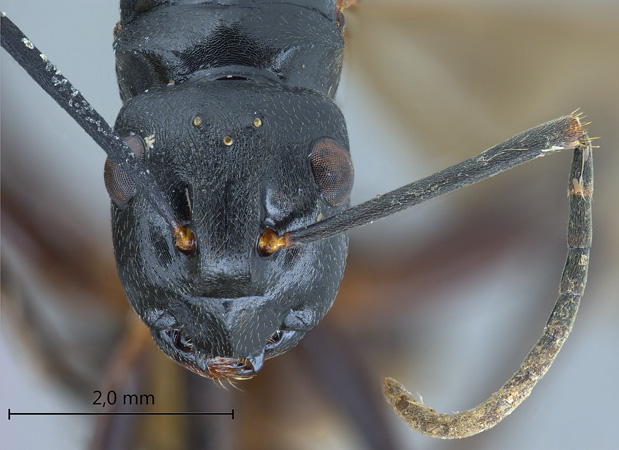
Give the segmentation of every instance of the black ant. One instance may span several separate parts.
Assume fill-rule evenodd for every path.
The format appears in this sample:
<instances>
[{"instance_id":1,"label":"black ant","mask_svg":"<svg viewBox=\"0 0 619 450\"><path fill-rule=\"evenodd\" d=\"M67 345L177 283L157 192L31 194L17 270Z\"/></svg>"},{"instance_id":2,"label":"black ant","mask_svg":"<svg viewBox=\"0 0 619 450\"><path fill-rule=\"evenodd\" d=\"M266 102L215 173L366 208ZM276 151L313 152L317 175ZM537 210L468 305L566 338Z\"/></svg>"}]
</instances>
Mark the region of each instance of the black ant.
<instances>
[{"instance_id":1,"label":"black ant","mask_svg":"<svg viewBox=\"0 0 619 450\"><path fill-rule=\"evenodd\" d=\"M509 382L476 409L452 415L439 414L419 403L396 380L385 379L385 395L396 412L413 427L434 437L455 438L470 436L494 426L522 402L550 366L571 329L586 282L591 235L592 147L578 114L574 113L525 131L475 157L355 207L348 207L354 174L344 118L333 102L341 71L345 3L299 1L282 4L263 2L222 6L211 2L151 2L121 1L121 19L115 31L116 67L123 105L113 131L51 63L7 17L2 15L2 45L108 154L104 178L112 203L113 237L118 270L130 303L150 330L161 350L190 370L211 378L243 380L253 377L268 358L284 353L317 325L333 303L341 279L348 248L347 231L489 177L527 161L566 149L575 151L569 182L568 257L560 284L560 294L542 337ZM180 18L185 27L172 38L164 31Z\"/></svg>"}]
</instances>

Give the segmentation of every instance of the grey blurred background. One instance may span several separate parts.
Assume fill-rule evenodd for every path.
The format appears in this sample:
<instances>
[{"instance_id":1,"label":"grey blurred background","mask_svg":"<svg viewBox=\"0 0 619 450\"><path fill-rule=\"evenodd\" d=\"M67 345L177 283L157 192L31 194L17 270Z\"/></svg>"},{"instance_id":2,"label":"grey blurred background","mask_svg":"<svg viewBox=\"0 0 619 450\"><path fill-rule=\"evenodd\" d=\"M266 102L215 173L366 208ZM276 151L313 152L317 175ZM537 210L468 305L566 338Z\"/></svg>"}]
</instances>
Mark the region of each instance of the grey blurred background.
<instances>
[{"instance_id":1,"label":"grey blurred background","mask_svg":"<svg viewBox=\"0 0 619 450\"><path fill-rule=\"evenodd\" d=\"M402 449L618 448L616 431L619 369L619 214L618 210L619 178L619 5L612 1L461 1L365 0L347 14L346 69L337 99L347 118L356 173L353 203L361 202L468 157L527 128L580 108L592 122L590 136L600 136L595 156L594 238L588 287L573 332L552 368L527 401L494 430L460 442L436 441L413 432L393 414L391 430ZM475 186L352 233L348 271L333 309L326 319L357 344L376 373L377 385L382 376L394 376L436 410L447 412L471 408L483 400L511 375L540 334L553 304L565 255L566 191L570 154L542 159ZM3 191L9 183L23 208L62 218L112 259L109 202L102 180L103 152L2 52L1 114ZM1 7L111 124L120 107L114 71L111 31L119 16L116 2L82 1L2 0ZM86 411L89 404L44 373L27 350L3 297L0 400L3 411ZM16 418L9 421L0 420L2 447L80 449L86 445L92 432L92 421L81 418ZM272 425L281 431L280 441L270 448L359 448L359 441L347 420L320 398L300 424L289 418Z\"/></svg>"}]
</instances>

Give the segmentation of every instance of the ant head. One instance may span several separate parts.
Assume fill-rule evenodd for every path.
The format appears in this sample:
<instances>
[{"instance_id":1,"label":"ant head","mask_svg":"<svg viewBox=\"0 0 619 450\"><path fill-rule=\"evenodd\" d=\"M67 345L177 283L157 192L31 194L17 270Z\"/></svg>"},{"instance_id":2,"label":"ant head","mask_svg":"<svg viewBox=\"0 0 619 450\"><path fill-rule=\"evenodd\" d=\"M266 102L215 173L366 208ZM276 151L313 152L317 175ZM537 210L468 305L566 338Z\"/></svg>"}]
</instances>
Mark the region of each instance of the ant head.
<instances>
[{"instance_id":1,"label":"ant head","mask_svg":"<svg viewBox=\"0 0 619 450\"><path fill-rule=\"evenodd\" d=\"M106 182L113 204L113 237L119 272L131 304L149 327L156 342L173 359L200 374L220 378L246 379L256 374L265 359L289 350L322 319L334 300L343 273L348 243L346 234L269 254L259 251L259 238L267 228L280 234L307 226L346 209L354 177L344 120L338 108L327 97L310 90L250 81L229 80L217 82L189 83L152 90L129 101L117 117L116 129L156 181L182 228L189 230L191 245L183 246L143 191L112 162L106 164Z\"/></svg>"}]
</instances>

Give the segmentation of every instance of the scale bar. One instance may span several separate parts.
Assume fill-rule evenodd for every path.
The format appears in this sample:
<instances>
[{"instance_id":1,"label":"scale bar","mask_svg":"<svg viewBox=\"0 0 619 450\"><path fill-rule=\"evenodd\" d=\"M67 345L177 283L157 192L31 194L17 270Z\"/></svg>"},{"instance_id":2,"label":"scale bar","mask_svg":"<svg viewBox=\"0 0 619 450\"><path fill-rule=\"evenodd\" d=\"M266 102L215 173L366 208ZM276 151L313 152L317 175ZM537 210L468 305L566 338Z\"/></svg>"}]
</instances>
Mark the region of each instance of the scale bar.
<instances>
[{"instance_id":1,"label":"scale bar","mask_svg":"<svg viewBox=\"0 0 619 450\"><path fill-rule=\"evenodd\" d=\"M12 412L10 408L8 410L8 420L11 420L11 416L231 416L231 419L234 420L234 408L229 412L68 412L64 413L60 412Z\"/></svg>"}]
</instances>

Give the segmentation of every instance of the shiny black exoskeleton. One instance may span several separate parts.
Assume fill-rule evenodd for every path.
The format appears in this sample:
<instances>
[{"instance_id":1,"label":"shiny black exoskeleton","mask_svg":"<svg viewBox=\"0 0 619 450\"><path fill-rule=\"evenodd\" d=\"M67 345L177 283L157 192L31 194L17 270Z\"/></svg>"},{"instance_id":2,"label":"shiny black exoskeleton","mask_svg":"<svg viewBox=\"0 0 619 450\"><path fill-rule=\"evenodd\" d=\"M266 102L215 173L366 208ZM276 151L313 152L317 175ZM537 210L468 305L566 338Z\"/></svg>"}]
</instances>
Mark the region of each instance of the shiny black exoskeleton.
<instances>
[{"instance_id":1,"label":"shiny black exoskeleton","mask_svg":"<svg viewBox=\"0 0 619 450\"><path fill-rule=\"evenodd\" d=\"M342 11L351 1L323 2L320 6L298 1L134 1L121 2L122 19L116 28L119 82L125 103L117 121L117 135L79 92L3 12L0 16L0 44L109 156L103 176L113 204L114 237L119 270L131 303L149 326L156 341L164 351L189 369L209 377L243 379L254 376L266 358L286 351L320 320L332 303L342 275L347 247L345 232L490 177L530 160L565 150L575 150L569 178L568 252L556 303L539 340L510 379L477 408L453 414L442 414L417 401L399 381L384 379L384 395L396 413L414 429L436 438L463 438L491 428L512 412L527 396L549 368L572 329L587 279L592 233L593 147L578 114L574 113L531 128L469 159L348 209L353 173L343 117L331 101L340 73ZM169 33L171 17L177 25L192 24L189 33ZM321 38L307 43L305 29ZM326 64L310 64L312 57Z\"/></svg>"},{"instance_id":2,"label":"shiny black exoskeleton","mask_svg":"<svg viewBox=\"0 0 619 450\"><path fill-rule=\"evenodd\" d=\"M124 105L114 126L154 177L176 213L195 236L195 245L189 252L176 246L168 226L139 188L110 159L106 165L106 185L112 198L113 236L119 273L131 304L150 329L155 340L165 353L195 372L211 377L243 379L253 376L268 358L289 350L318 323L333 303L344 270L348 241L345 234L264 256L257 249L257 238L267 226L280 234L321 220L346 208L353 178L344 118L332 100L340 78L343 44L343 18L334 0L261 1L257 0L121 0L121 19L114 35L118 81Z\"/></svg>"}]
</instances>

